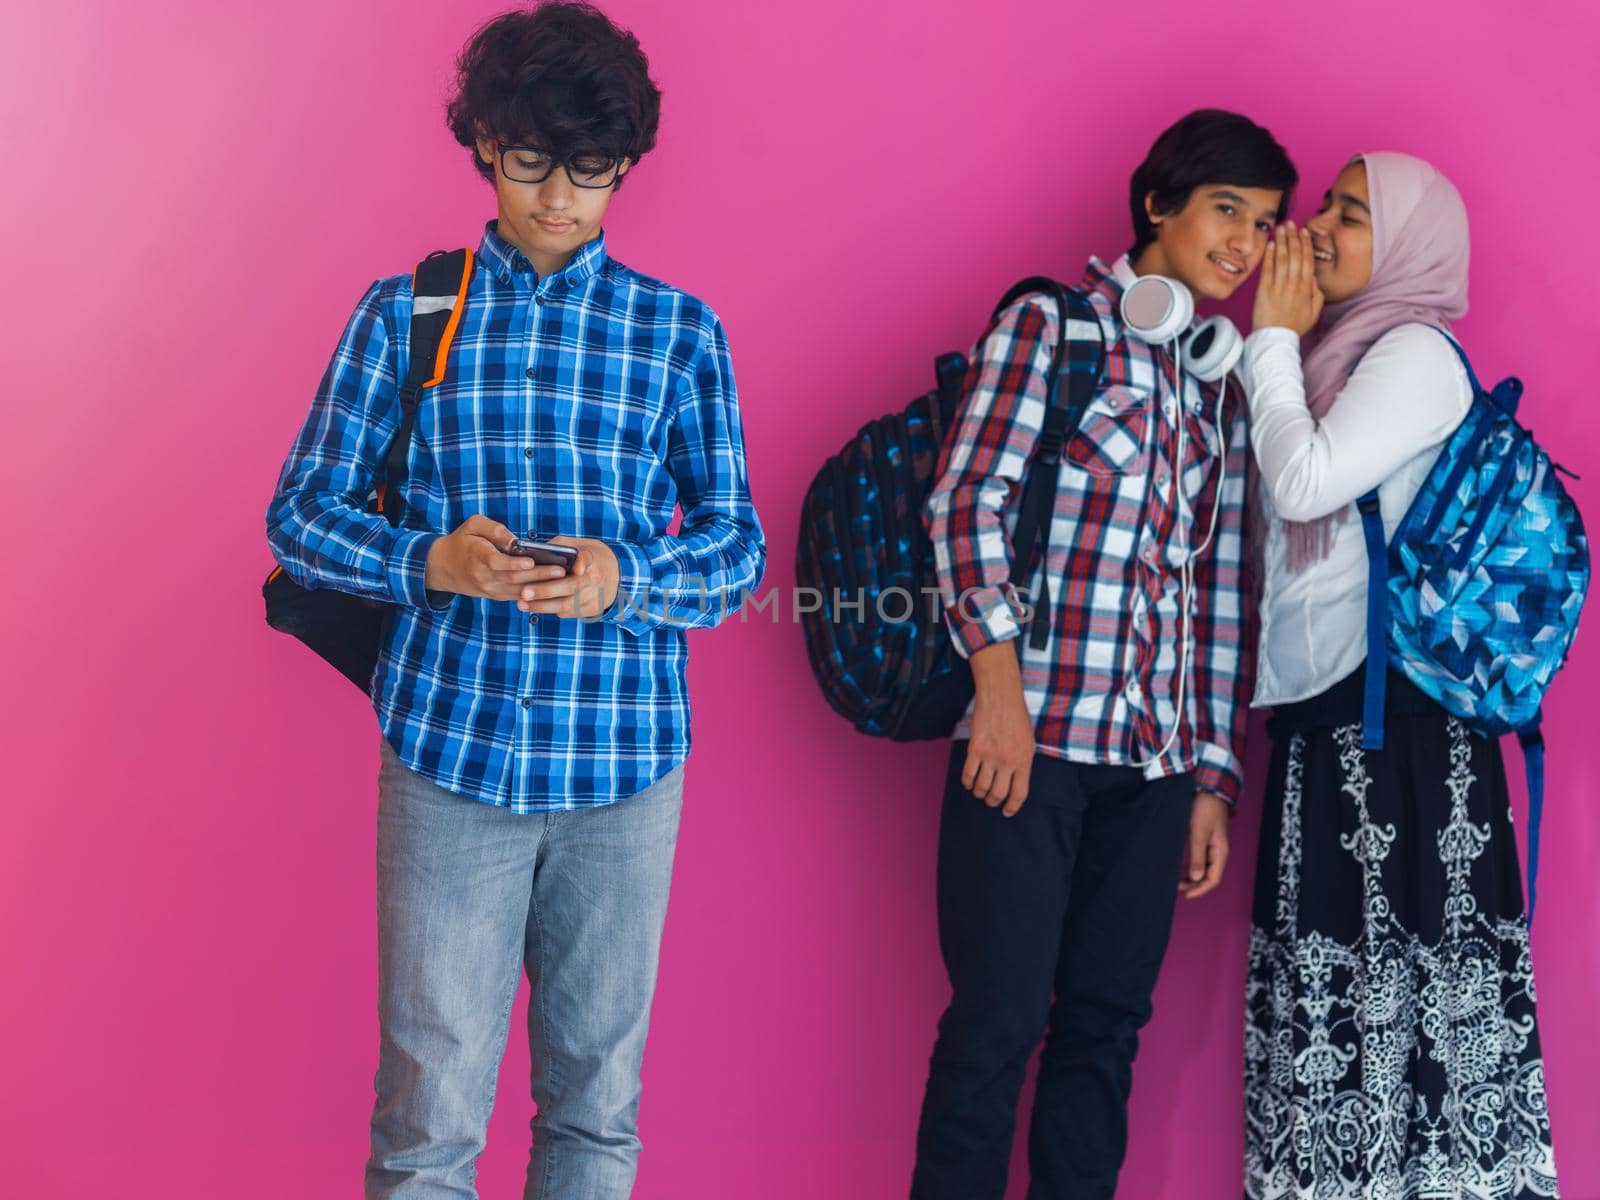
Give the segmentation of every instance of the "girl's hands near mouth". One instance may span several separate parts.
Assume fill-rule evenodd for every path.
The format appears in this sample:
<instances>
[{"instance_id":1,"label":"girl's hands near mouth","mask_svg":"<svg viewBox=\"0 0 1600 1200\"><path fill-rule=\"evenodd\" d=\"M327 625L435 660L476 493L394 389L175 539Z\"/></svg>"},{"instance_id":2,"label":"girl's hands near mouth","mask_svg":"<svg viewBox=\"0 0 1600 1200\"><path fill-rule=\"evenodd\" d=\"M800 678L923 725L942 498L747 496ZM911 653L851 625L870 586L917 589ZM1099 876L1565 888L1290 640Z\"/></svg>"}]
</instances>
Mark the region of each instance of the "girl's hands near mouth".
<instances>
[{"instance_id":1,"label":"girl's hands near mouth","mask_svg":"<svg viewBox=\"0 0 1600 1200\"><path fill-rule=\"evenodd\" d=\"M1287 328L1302 337L1314 327L1321 314L1324 298L1315 278L1315 258L1310 233L1288 222L1278 228L1276 238L1266 246L1255 296L1252 327L1256 330L1271 327Z\"/></svg>"}]
</instances>

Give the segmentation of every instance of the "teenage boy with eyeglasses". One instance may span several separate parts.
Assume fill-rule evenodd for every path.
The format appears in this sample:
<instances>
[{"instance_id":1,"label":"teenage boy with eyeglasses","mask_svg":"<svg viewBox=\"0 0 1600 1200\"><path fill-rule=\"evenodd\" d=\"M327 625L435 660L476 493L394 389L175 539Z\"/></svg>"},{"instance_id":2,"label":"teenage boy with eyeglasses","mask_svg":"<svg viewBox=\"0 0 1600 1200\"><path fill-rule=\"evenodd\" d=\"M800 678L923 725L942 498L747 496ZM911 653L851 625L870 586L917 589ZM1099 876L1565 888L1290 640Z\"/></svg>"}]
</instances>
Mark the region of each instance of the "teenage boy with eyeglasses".
<instances>
[{"instance_id":1,"label":"teenage boy with eyeglasses","mask_svg":"<svg viewBox=\"0 0 1600 1200\"><path fill-rule=\"evenodd\" d=\"M723 327L705 303L610 258L600 224L614 192L655 141L660 98L637 40L587 4L551 3L491 20L464 48L448 124L497 194L498 216L484 232L443 381L423 395L398 530L363 505L400 417L397 383L407 378L411 276L381 279L361 299L327 370L268 512L268 535L279 562L301 585L338 588L398 605L371 687L382 731L378 832L380 1054L365 1195L374 1197L471 1196L521 970L532 982L529 1033L537 1110L526 1197L625 1198L636 1174L639 1075L677 833L689 732L684 629L718 624L760 581L766 550L749 492L736 392ZM545 537L579 551L570 574L504 552L517 535Z\"/></svg>"},{"instance_id":2,"label":"teenage boy with eyeglasses","mask_svg":"<svg viewBox=\"0 0 1600 1200\"><path fill-rule=\"evenodd\" d=\"M1226 300L1255 269L1298 175L1270 133L1239 115L1211 110L1192 113L1161 134L1130 182L1135 245L1111 266L1091 258L1082 283L1101 327L1068 328L1072 361L1106 359L1095 396L1064 452L1047 558L1050 638L1042 648L1019 636L1026 607L1012 588L1007 512L1041 433L1048 371L1059 328L1055 301L1030 295L1000 314L974 356L963 403L926 510L951 632L976 677L976 700L955 734L942 807L937 889L940 944L954 992L933 1049L917 1144L913 1200L998 1200L1005 1190L1018 1098L1028 1059L1044 1035L1029 1141L1030 1200L1111 1197L1125 1152L1131 1068L1168 938L1176 891L1195 899L1218 885L1227 856L1227 815L1238 796L1248 680L1241 664L1241 570L1247 436L1237 392L1218 431L1215 387L1176 373L1173 353L1132 337L1120 319L1121 294L1139 275L1164 274L1201 299ZM1209 533L1216 501L1216 529L1187 590L1181 578ZM1193 590L1192 617L1181 613L1184 592Z\"/></svg>"}]
</instances>

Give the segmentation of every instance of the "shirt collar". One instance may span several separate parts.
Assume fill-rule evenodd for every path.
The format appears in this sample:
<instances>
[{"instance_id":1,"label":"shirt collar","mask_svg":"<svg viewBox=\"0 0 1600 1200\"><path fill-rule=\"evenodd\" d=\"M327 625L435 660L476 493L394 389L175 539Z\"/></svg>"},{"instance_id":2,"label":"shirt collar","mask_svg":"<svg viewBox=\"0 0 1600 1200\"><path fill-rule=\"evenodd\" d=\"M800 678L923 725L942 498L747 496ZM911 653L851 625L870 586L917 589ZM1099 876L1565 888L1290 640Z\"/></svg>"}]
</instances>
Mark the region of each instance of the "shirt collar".
<instances>
[{"instance_id":1,"label":"shirt collar","mask_svg":"<svg viewBox=\"0 0 1600 1200\"><path fill-rule=\"evenodd\" d=\"M504 282L511 282L524 273L537 279L536 273L525 255L498 233L497 220L490 220L486 225L478 253L480 260L491 273ZM598 273L606 261L605 237L603 229L600 234L579 248L565 266L551 278L562 280L569 286L576 286Z\"/></svg>"},{"instance_id":2,"label":"shirt collar","mask_svg":"<svg viewBox=\"0 0 1600 1200\"><path fill-rule=\"evenodd\" d=\"M1091 257L1085 269L1083 284L1088 290L1099 293L1112 303L1114 312L1123 292L1137 279L1127 254L1123 254L1108 267L1099 257Z\"/></svg>"}]
</instances>

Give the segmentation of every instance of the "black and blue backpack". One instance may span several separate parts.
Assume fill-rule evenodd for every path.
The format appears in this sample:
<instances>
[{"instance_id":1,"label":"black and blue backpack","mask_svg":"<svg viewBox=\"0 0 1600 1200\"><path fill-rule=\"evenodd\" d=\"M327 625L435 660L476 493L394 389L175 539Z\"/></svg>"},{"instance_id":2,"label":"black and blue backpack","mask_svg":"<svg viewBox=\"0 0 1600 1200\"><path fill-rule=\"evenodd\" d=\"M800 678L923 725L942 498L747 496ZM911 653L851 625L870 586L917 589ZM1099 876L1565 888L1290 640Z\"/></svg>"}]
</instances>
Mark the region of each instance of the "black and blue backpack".
<instances>
[{"instance_id":1,"label":"black and blue backpack","mask_svg":"<svg viewBox=\"0 0 1600 1200\"><path fill-rule=\"evenodd\" d=\"M444 378L453 338L461 319L474 269L474 255L470 249L432 252L414 269L409 346L409 375L399 390L401 415L396 434L386 452L384 469L366 500L367 511L384 516L396 528L402 523L404 509L402 497L421 397ZM280 565L272 570L261 587L268 626L298 639L367 693L395 606L335 589L300 586Z\"/></svg>"},{"instance_id":2,"label":"black and blue backpack","mask_svg":"<svg viewBox=\"0 0 1600 1200\"><path fill-rule=\"evenodd\" d=\"M944 621L933 550L922 520L943 444L954 421L969 365L964 354L946 353L935 360L936 386L904 409L867 423L816 475L803 499L796 555L796 586L821 599L817 606L799 610L813 673L828 703L863 733L904 741L948 737L972 698L974 687L968 663L954 649ZM1077 428L1097 385L1105 357L1103 342L1068 337L1069 320L1089 322L1099 331L1099 320L1085 293L1044 277L1029 277L1011 288L995 307L991 322L1019 298L1037 292L1054 299L1061 319L1049 377L1045 420L1021 493L1013 538L1012 584L1023 588L1048 543L1063 446ZM1036 647L1049 637L1050 605L1047 580L1041 582L1028 635Z\"/></svg>"},{"instance_id":3,"label":"black and blue backpack","mask_svg":"<svg viewBox=\"0 0 1600 1200\"><path fill-rule=\"evenodd\" d=\"M1473 399L1465 418L1443 448L1387 547L1375 490L1358 500L1368 552L1367 664L1362 743L1366 749L1382 749L1385 666L1391 662L1416 686L1474 731L1489 737L1517 732L1524 750L1529 798L1528 911L1533 912L1543 798L1544 748L1539 723L1545 690L1568 657L1591 575L1588 543L1579 511L1558 476L1565 473L1516 419L1523 383L1511 377L1485 392L1462 348L1451 338L1472 385Z\"/></svg>"}]
</instances>

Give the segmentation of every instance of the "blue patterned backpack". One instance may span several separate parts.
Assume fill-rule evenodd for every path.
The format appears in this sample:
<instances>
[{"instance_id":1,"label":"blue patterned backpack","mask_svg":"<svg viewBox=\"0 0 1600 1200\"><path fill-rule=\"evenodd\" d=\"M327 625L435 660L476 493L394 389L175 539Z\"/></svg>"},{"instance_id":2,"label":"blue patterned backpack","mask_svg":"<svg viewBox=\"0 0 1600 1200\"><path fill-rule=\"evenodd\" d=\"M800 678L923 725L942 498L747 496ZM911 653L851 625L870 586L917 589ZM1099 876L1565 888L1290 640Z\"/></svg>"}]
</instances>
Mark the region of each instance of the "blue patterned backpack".
<instances>
[{"instance_id":1,"label":"blue patterned backpack","mask_svg":"<svg viewBox=\"0 0 1600 1200\"><path fill-rule=\"evenodd\" d=\"M1511 377L1485 392L1460 346L1450 339L1466 370L1474 395L1468 413L1442 450L1387 548L1375 490L1358 500L1368 551L1368 647L1363 742L1367 749L1382 749L1385 668L1390 659L1415 685L1476 732L1490 737L1516 731L1524 749L1529 796L1528 913L1532 919L1543 794L1543 741L1539 732L1541 700L1555 674L1566 661L1591 575L1588 545L1580 513L1557 474L1565 473L1515 419L1523 383Z\"/></svg>"}]
</instances>

